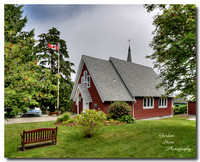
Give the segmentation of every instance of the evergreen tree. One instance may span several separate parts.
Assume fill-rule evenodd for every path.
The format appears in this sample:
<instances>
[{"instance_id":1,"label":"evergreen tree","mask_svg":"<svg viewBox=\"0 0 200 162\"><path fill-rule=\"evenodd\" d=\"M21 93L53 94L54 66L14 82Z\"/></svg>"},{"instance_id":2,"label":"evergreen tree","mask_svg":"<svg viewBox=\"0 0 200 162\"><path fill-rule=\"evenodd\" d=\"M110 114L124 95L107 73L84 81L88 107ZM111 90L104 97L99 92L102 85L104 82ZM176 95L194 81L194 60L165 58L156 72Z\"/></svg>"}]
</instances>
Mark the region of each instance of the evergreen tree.
<instances>
[{"instance_id":1,"label":"evergreen tree","mask_svg":"<svg viewBox=\"0 0 200 162\"><path fill-rule=\"evenodd\" d=\"M153 22L156 28L153 32L154 36L150 44L154 51L152 55L146 57L155 60L154 67L160 69L160 78L164 81L157 87L163 86L166 90L168 95L169 94L178 90L182 93L178 97L191 96L194 101L196 98L196 5L184 5L145 5L148 12L152 12L155 8L159 8L162 12L155 15Z\"/></svg>"},{"instance_id":2,"label":"evergreen tree","mask_svg":"<svg viewBox=\"0 0 200 162\"><path fill-rule=\"evenodd\" d=\"M40 65L46 68L51 70L52 74L57 74L58 72L58 64L57 66L58 58L58 52L53 50L48 47L49 42L51 44L57 45L59 42L59 48L60 68L59 70L60 74L60 84L59 93L60 91L59 100L60 98L59 106L61 111L65 111L69 109L72 105L72 101L68 100L71 93L73 85L73 83L71 80L71 73L75 71L71 68L74 64L67 60L69 57L66 42L62 39L60 37L60 31L53 27L52 29L48 30L48 33L44 33L38 36L39 37L38 52L38 57ZM55 111L55 106L57 102L56 98L57 96L57 92L52 92L52 95L54 95L54 100L52 100L47 103L46 104L50 106L50 111ZM54 78L54 84L57 85L57 78Z\"/></svg>"},{"instance_id":3,"label":"evergreen tree","mask_svg":"<svg viewBox=\"0 0 200 162\"><path fill-rule=\"evenodd\" d=\"M51 78L53 77L49 70L43 68L37 65L37 60L35 52L35 46L34 31L26 32L21 31L27 22L27 18L22 18L22 5L5 5L4 11L5 15L4 22L4 40L5 38L4 47L4 90L5 100L4 102L5 106L5 110L12 108L12 115L17 115L19 111L23 111L23 109L28 107L35 106L40 106L40 100L45 99L50 99L53 97L50 92L51 91L56 90L56 86L52 84Z\"/></svg>"}]
</instances>

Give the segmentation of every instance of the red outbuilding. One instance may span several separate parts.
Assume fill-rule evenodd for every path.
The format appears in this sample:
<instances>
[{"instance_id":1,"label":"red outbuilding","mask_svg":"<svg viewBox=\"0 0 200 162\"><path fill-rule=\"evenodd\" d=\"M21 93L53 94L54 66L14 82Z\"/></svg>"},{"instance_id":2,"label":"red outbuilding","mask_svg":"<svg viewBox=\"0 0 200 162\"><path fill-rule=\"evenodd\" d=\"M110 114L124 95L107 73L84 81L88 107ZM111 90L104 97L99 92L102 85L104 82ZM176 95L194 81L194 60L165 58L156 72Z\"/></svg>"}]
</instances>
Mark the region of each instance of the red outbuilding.
<instances>
[{"instance_id":1,"label":"red outbuilding","mask_svg":"<svg viewBox=\"0 0 200 162\"><path fill-rule=\"evenodd\" d=\"M188 104L188 114L196 115L196 102L189 101Z\"/></svg>"},{"instance_id":2,"label":"red outbuilding","mask_svg":"<svg viewBox=\"0 0 200 162\"><path fill-rule=\"evenodd\" d=\"M131 55L130 47L129 45L128 56L127 61L121 60L116 58L110 57L108 61L88 56L83 55L80 62L75 81L73 89L70 97L73 101L73 111L75 114L79 114L85 109L95 109L98 111L100 110L106 113L108 112L108 109L111 103L115 101L124 101L128 103L132 109L131 115L137 119L156 118L171 117L173 114L173 96L163 97L165 93L164 89L160 88L158 90L155 86L161 82L157 77L157 75L151 67L140 65L132 62Z\"/></svg>"}]
</instances>

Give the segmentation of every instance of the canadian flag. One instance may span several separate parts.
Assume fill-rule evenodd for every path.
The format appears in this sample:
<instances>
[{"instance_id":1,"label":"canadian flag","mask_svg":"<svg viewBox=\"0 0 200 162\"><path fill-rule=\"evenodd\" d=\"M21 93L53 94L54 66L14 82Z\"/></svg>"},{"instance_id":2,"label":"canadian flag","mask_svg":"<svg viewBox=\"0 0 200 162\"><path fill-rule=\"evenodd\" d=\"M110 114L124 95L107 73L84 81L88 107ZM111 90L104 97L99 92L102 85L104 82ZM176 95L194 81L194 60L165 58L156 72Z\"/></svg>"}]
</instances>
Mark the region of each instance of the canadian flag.
<instances>
[{"instance_id":1,"label":"canadian flag","mask_svg":"<svg viewBox=\"0 0 200 162\"><path fill-rule=\"evenodd\" d=\"M54 50L58 50L58 45L53 45L49 43L48 45L49 47L50 48Z\"/></svg>"}]
</instances>

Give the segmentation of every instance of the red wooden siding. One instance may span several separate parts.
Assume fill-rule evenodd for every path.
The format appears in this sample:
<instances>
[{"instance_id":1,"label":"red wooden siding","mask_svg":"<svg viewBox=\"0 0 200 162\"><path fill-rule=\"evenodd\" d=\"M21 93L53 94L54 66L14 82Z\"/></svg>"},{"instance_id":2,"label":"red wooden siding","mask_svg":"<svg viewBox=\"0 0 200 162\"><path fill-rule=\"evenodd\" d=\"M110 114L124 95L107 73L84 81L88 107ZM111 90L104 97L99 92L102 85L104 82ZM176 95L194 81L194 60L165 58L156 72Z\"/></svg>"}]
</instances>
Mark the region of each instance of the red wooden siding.
<instances>
[{"instance_id":1,"label":"red wooden siding","mask_svg":"<svg viewBox=\"0 0 200 162\"><path fill-rule=\"evenodd\" d=\"M76 101L73 101L73 113L77 114L77 108Z\"/></svg>"},{"instance_id":2,"label":"red wooden siding","mask_svg":"<svg viewBox=\"0 0 200 162\"><path fill-rule=\"evenodd\" d=\"M191 114L196 115L196 102L190 102L192 101L188 102L188 114Z\"/></svg>"},{"instance_id":3,"label":"red wooden siding","mask_svg":"<svg viewBox=\"0 0 200 162\"><path fill-rule=\"evenodd\" d=\"M165 116L172 115L173 113L172 103L172 99L170 99L168 98L167 108L158 108L159 98L157 97L154 98L154 109L143 109L143 97L140 97L136 98L136 100L137 101L134 105L134 116L136 119L140 119L149 118Z\"/></svg>"},{"instance_id":4,"label":"red wooden siding","mask_svg":"<svg viewBox=\"0 0 200 162\"><path fill-rule=\"evenodd\" d=\"M106 107L109 105L104 104L101 99L98 93L93 81L91 76L90 77L90 88L88 88L88 90L92 98L92 102L89 104L89 108L92 109L94 109L94 104L97 104L97 107L100 108L101 111L104 111L104 107ZM90 75L90 74L85 64L84 63L83 67L78 83L79 85L81 82L81 78L84 74L84 71L87 71L87 75ZM76 101L74 105L73 103L73 112L76 113L77 113L77 110L74 109L77 109L76 105Z\"/></svg>"},{"instance_id":5,"label":"red wooden siding","mask_svg":"<svg viewBox=\"0 0 200 162\"><path fill-rule=\"evenodd\" d=\"M172 115L173 113L172 103L172 99L168 97L168 101L167 108L158 108L159 97L154 98L154 109L143 109L143 97L138 97L136 98L137 102L134 105L134 117L137 119L141 119L157 117ZM96 109L96 108L94 108L94 104L97 104L97 111L98 110L100 110L106 113L106 114L108 113L108 109L111 103L112 102L105 102L103 103L95 86L93 80L91 76L90 77L90 88L88 88L88 90L91 96L92 100L93 101L89 104L89 108L91 109ZM79 85L81 82L81 78L84 74L84 71L87 71L87 75L91 75L90 74L85 64L84 64L78 83ZM77 113L77 108L75 100L73 103L73 112L76 113ZM128 102L129 105L132 109L132 102ZM82 109L80 110L79 108L79 113L83 110ZM133 115L133 112L131 112L131 115Z\"/></svg>"}]
</instances>

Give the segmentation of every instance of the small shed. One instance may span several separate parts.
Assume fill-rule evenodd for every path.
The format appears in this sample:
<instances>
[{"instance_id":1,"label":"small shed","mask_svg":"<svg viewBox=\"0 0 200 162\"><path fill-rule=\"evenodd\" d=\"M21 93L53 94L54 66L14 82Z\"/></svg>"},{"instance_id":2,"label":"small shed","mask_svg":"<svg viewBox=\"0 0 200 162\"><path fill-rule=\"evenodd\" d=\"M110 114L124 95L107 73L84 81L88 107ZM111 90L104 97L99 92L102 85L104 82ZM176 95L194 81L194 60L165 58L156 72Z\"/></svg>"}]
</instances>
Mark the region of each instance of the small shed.
<instances>
[{"instance_id":1,"label":"small shed","mask_svg":"<svg viewBox=\"0 0 200 162\"><path fill-rule=\"evenodd\" d=\"M178 99L174 99L174 107L179 107L179 108L183 106L186 106L187 104L186 98L185 100L182 98L176 98Z\"/></svg>"},{"instance_id":2,"label":"small shed","mask_svg":"<svg viewBox=\"0 0 200 162\"><path fill-rule=\"evenodd\" d=\"M196 100L195 102L189 101L188 104L188 114L196 115Z\"/></svg>"}]
</instances>

